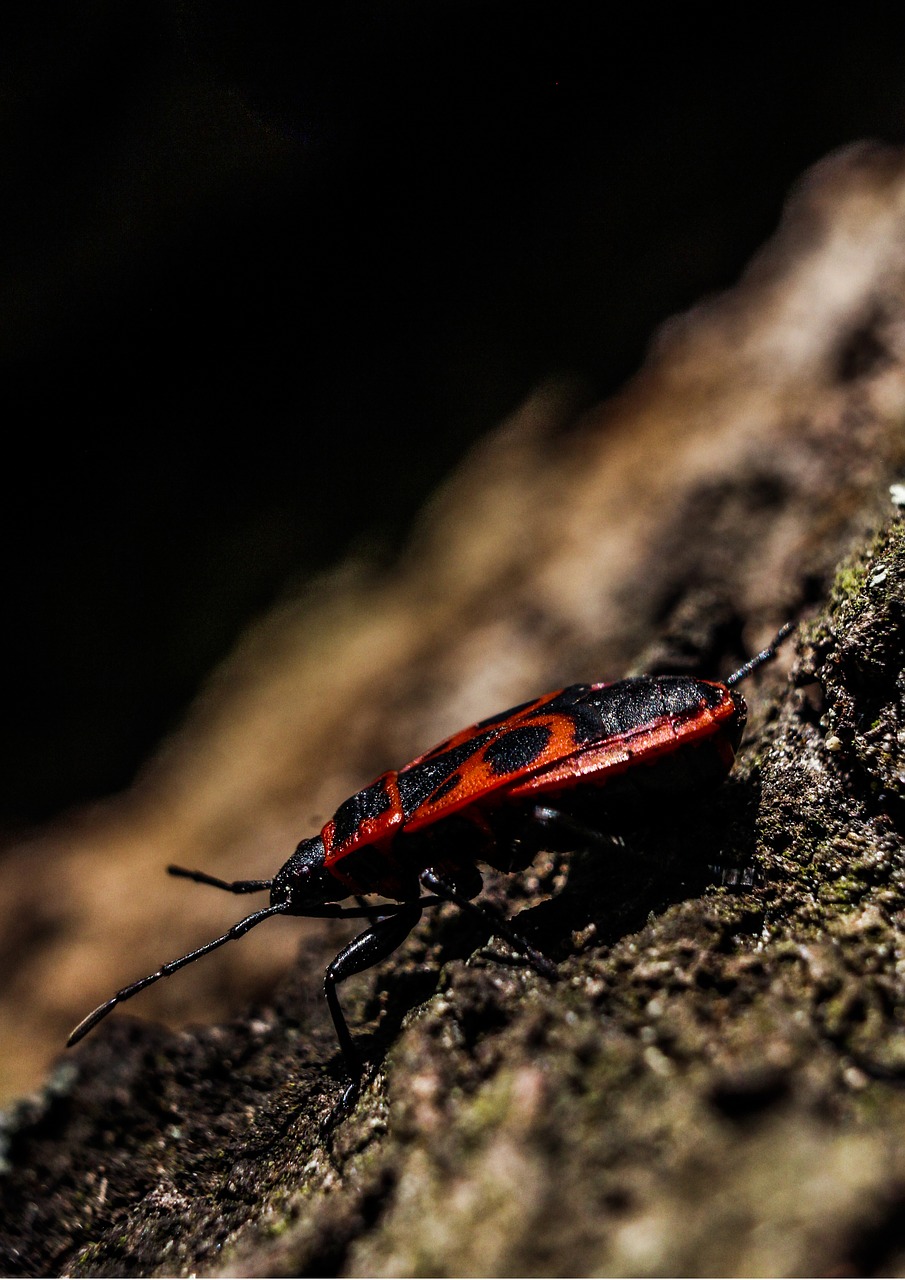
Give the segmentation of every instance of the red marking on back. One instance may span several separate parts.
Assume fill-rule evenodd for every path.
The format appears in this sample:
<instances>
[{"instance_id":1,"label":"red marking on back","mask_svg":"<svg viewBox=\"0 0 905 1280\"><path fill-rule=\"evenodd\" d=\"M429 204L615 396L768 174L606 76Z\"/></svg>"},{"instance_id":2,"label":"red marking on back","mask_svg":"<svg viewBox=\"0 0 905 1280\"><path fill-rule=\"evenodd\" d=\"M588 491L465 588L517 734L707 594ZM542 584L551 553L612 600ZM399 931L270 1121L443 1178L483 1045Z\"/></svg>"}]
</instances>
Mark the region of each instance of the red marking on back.
<instances>
[{"instance_id":1,"label":"red marking on back","mask_svg":"<svg viewBox=\"0 0 905 1280\"><path fill-rule=\"evenodd\" d=\"M607 780L641 763L650 763L662 756L673 753L679 745L685 745L715 737L728 773L734 759L734 752L730 743L722 734L725 722L735 715L735 708L729 696L714 709L703 708L692 718L668 718L634 731L614 736L596 745L582 747L570 756L555 762L549 767L535 772L524 781L509 787L506 795L516 800L536 793L563 790L582 782L603 785Z\"/></svg>"},{"instance_id":2,"label":"red marking on back","mask_svg":"<svg viewBox=\"0 0 905 1280\"><path fill-rule=\"evenodd\" d=\"M473 805L491 807L539 792L565 789L581 781L603 783L607 777L628 769L638 760L650 761L681 746L719 733L736 717L736 708L728 692L715 708L702 707L692 716L671 716L620 734L613 734L595 743L576 744L574 722L568 714L557 712L546 716L535 713L559 693L545 696L499 724L499 737L526 722L551 729L548 745L526 766L499 775L478 752L458 767L460 781L455 788L445 793L434 805L429 799L411 813L404 826L406 833L421 830L445 816ZM479 726L473 726L447 740L443 747L450 749L488 732ZM729 752L727 770L735 756L727 742ZM433 751L413 764L435 756ZM590 686L593 690L609 687L601 684Z\"/></svg>"},{"instance_id":3,"label":"red marking on back","mask_svg":"<svg viewBox=\"0 0 905 1280\"><path fill-rule=\"evenodd\" d=\"M323 828L321 833L325 850L325 866L333 870L335 864L355 849L367 845L388 848L403 824L404 818L399 795L397 771L389 771L379 776L371 786L382 784L390 801L389 807L375 817L362 818L349 836L342 841L336 842L336 824L334 815Z\"/></svg>"},{"instance_id":4,"label":"red marking on back","mask_svg":"<svg viewBox=\"0 0 905 1280\"><path fill-rule=\"evenodd\" d=\"M388 858L387 873L393 879L391 851L396 835L421 831L455 813L470 808L475 821L510 801L566 790L580 783L604 785L607 779L639 764L646 764L681 747L713 737L728 774L735 753L727 731L737 716L737 709L727 689L715 708L703 704L691 714L662 716L646 724L590 742L576 742L576 722L568 712L554 711L543 715L543 706L561 695L559 690L494 718L465 728L407 765L401 774L429 762L437 762L450 753L474 742L474 752L457 763L445 780L440 773L432 795L415 805L406 819L401 803L398 772L386 772L376 781L383 784L392 804L377 817L362 819L346 838L334 846L337 825L332 818L323 829L326 863L332 872L345 880L339 864L357 851L373 848ZM547 729L549 737L542 749L522 766L503 771L486 754L490 747L525 725ZM598 683L591 691L609 687ZM722 691L724 686L707 682Z\"/></svg>"}]
</instances>

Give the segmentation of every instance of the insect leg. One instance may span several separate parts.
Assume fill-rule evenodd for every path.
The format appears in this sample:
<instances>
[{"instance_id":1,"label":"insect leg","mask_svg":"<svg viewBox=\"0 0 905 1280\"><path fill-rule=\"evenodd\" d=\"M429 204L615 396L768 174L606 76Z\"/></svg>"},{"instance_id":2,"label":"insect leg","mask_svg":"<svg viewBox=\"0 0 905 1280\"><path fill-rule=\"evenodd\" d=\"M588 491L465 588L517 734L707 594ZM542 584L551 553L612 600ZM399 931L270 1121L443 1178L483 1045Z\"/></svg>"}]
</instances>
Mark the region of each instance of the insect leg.
<instances>
[{"instance_id":1,"label":"insect leg","mask_svg":"<svg viewBox=\"0 0 905 1280\"><path fill-rule=\"evenodd\" d=\"M272 887L272 880L244 880L228 882L200 871L193 871L171 864L167 869L169 875L188 879L198 883L209 885L236 894L242 894L268 890Z\"/></svg>"},{"instance_id":2,"label":"insect leg","mask_svg":"<svg viewBox=\"0 0 905 1280\"><path fill-rule=\"evenodd\" d=\"M511 928L507 921L481 904L472 901L461 894L429 868L421 874L421 882L438 897L453 903L463 910L479 917L516 949L525 955L534 969L543 976L555 980L558 976L555 966L520 935Z\"/></svg>"},{"instance_id":3,"label":"insect leg","mask_svg":"<svg viewBox=\"0 0 905 1280\"><path fill-rule=\"evenodd\" d=\"M371 904L367 902L363 896L359 895L354 895L354 899L358 906L358 913L361 918L365 918L372 924L376 923L378 920L387 914L386 906Z\"/></svg>"},{"instance_id":4,"label":"insect leg","mask_svg":"<svg viewBox=\"0 0 905 1280\"><path fill-rule=\"evenodd\" d=\"M338 983L371 967L387 957L401 944L417 923L422 913L421 902L395 904L384 909L391 912L375 922L342 949L327 968L324 980L324 990L343 1057L354 1083L362 1076L362 1065L340 1006L336 989Z\"/></svg>"},{"instance_id":5,"label":"insect leg","mask_svg":"<svg viewBox=\"0 0 905 1280\"><path fill-rule=\"evenodd\" d=\"M612 837L580 821L565 811L546 805L537 805L532 812L531 820L534 825L554 832L561 832L571 839L589 844L597 845L611 843Z\"/></svg>"}]
</instances>

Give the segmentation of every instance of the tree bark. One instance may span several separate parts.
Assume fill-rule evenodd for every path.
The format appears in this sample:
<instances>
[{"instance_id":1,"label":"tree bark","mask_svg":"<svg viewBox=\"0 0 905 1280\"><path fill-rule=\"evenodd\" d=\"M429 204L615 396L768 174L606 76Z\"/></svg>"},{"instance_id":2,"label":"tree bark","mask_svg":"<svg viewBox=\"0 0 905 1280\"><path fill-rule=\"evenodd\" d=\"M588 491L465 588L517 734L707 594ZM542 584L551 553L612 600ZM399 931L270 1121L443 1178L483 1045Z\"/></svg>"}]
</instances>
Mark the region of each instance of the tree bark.
<instances>
[{"instance_id":1,"label":"tree bark","mask_svg":"<svg viewBox=\"0 0 905 1280\"><path fill-rule=\"evenodd\" d=\"M427 511L406 555L388 572L360 564L318 584L249 637L133 794L24 843L0 893L31 934L0 1001L0 1019L29 1033L31 1071L92 1002L191 946L207 890L150 880L167 860L200 865L225 878L265 876L351 792L461 726L558 684L672 669L718 678L753 654L788 617L801 622L796 640L744 686L752 717L735 772L725 786L614 825L611 842L541 855L523 876L487 875L487 894L559 967L556 983L535 974L450 906L432 913L387 962L341 988L351 1026L374 1071L351 1115L322 1126L343 1088L342 1066L319 993L322 968L351 932L338 925L270 924L136 999L57 1063L45 1086L5 1112L0 1263L5 1274L130 1275L707 1275L895 1274L905 1266L905 909L902 614L905 609L905 539L896 489L905 458L905 153L862 145L829 158L793 192L781 227L735 289L666 326L639 375L613 402L580 413L568 388L546 388L470 457ZM173 1032L144 1019L180 1010L203 1024Z\"/></svg>"}]
</instances>

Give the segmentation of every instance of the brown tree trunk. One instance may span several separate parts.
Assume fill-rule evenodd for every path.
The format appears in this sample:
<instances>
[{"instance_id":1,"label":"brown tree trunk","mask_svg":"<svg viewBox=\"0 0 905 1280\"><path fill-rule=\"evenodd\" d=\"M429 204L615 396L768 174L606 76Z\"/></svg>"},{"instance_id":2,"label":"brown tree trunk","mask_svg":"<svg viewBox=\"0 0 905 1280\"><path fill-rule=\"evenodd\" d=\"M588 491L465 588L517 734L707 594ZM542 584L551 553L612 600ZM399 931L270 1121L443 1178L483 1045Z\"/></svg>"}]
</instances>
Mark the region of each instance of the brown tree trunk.
<instances>
[{"instance_id":1,"label":"brown tree trunk","mask_svg":"<svg viewBox=\"0 0 905 1280\"><path fill-rule=\"evenodd\" d=\"M905 541L896 486L905 456L905 153L863 146L832 157L802 182L777 234L735 289L666 327L637 378L611 403L578 415L567 388L545 389L473 455L428 510L405 558L388 574L353 565L251 634L132 796L58 827L20 849L0 894L20 925L16 965L0 998L0 1017L21 1039L20 1067L6 1093L31 1081L73 1021L117 987L220 931L236 901L156 877L166 861L201 865L224 878L265 876L351 792L455 729L538 692L574 681L671 668L717 678L755 651L787 617L802 621L796 640L745 686L752 718L734 775L718 792L635 817L608 842L542 856L521 877L488 876L488 893L559 966L555 984L522 967L449 906L431 914L388 961L342 988L352 1028L375 1070L351 1116L321 1128L344 1083L318 975L350 931L336 924L273 922L140 997L59 1062L44 1089L6 1111L1 1265L5 1274L702 1275L894 1274L905 1266L905 905L902 616L905 609ZM144 1021L169 1012L203 1023L176 1033Z\"/></svg>"}]
</instances>

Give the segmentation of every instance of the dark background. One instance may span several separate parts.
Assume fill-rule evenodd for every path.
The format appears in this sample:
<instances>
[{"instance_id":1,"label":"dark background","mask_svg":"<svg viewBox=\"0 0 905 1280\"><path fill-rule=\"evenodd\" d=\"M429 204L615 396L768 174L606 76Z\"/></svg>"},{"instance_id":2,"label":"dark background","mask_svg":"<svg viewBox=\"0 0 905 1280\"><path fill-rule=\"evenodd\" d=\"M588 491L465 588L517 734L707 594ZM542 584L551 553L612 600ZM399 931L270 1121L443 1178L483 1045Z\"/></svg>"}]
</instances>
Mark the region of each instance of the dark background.
<instances>
[{"instance_id":1,"label":"dark background","mask_svg":"<svg viewBox=\"0 0 905 1280\"><path fill-rule=\"evenodd\" d=\"M51 816L73 803L122 788L250 617L351 548L388 560L425 496L468 446L550 374L578 374L594 399L614 391L638 366L657 323L708 292L727 287L775 227L788 188L808 165L848 140L905 136L905 17L898 6L765 8L658 4L420 0L291 4L251 0L98 0L75 5L8 7L0 36L4 194L0 207L0 378L5 446L3 567L6 691L0 763L0 831Z\"/></svg>"}]
</instances>

